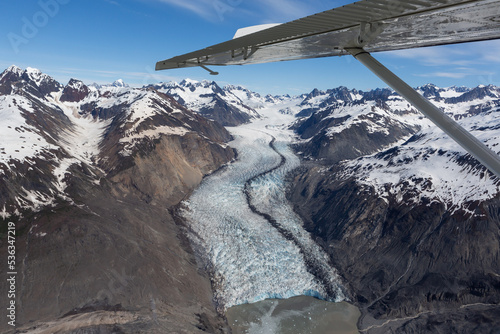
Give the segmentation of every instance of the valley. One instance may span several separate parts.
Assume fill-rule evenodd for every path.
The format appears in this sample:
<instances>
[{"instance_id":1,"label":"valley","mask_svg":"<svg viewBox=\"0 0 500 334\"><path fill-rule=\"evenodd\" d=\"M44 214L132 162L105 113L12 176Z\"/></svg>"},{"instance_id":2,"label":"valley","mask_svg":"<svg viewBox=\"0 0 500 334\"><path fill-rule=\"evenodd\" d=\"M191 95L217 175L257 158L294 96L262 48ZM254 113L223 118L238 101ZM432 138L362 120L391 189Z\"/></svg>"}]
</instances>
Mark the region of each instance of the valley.
<instances>
[{"instance_id":1,"label":"valley","mask_svg":"<svg viewBox=\"0 0 500 334\"><path fill-rule=\"evenodd\" d=\"M336 318L351 332L353 326L363 333L419 333L423 332L492 333L500 327L500 181L388 88L364 92L343 87L294 96L264 96L239 86L219 87L216 82L187 80L133 88L120 81L106 85L87 85L73 78L64 86L37 69L10 67L0 74L0 132L5 135L0 142L0 219L2 228L12 222L16 224L18 269L18 328L28 333L49 333L56 329L66 333L203 333L229 333L228 321L252 314L243 328L279 331L280 326L291 326L315 309L318 326ZM430 84L416 89L496 151L500 144L500 88L493 86L439 88ZM0 280L0 293L4 296L8 285ZM6 251L7 244L2 233L0 249ZM14 333L10 328L1 327L2 332Z\"/></svg>"}]
</instances>

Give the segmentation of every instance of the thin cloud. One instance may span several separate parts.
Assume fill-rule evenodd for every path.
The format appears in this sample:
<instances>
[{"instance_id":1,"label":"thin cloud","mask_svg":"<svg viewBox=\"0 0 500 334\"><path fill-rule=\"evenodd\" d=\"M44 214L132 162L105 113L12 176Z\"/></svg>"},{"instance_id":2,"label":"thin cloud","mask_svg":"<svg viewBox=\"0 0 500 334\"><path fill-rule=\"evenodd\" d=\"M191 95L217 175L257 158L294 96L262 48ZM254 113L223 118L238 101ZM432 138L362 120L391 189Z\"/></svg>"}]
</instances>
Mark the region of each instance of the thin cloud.
<instances>
[{"instance_id":1,"label":"thin cloud","mask_svg":"<svg viewBox=\"0 0 500 334\"><path fill-rule=\"evenodd\" d=\"M260 0L256 0L255 3L256 7L256 11L261 17L265 17L265 21L276 23L281 23L286 22L290 20L296 19L315 12L314 6L309 3L302 2L290 0L276 0L272 1Z\"/></svg>"},{"instance_id":2,"label":"thin cloud","mask_svg":"<svg viewBox=\"0 0 500 334\"><path fill-rule=\"evenodd\" d=\"M488 41L476 42L445 46L421 48L388 52L386 54L393 57L414 60L425 66L469 66L484 65L490 63L500 63L500 40Z\"/></svg>"},{"instance_id":3,"label":"thin cloud","mask_svg":"<svg viewBox=\"0 0 500 334\"><path fill-rule=\"evenodd\" d=\"M264 23L280 23L299 18L303 16L312 14L318 11L329 9L330 6L326 4L321 0L317 0L312 2L308 2L297 0L277 0L273 1L261 0L255 0L251 2L242 0L193 0L189 1L183 0L151 0L186 10L210 22L221 21L228 19L230 15L236 18L244 16L255 16L258 20L255 24Z\"/></svg>"},{"instance_id":4,"label":"thin cloud","mask_svg":"<svg viewBox=\"0 0 500 334\"><path fill-rule=\"evenodd\" d=\"M436 77L456 79L461 79L472 76L486 76L488 77L494 75L494 73L486 71L482 71L474 68L457 68L453 71L438 71L430 73L423 73L415 74L415 76L422 77Z\"/></svg>"},{"instance_id":5,"label":"thin cloud","mask_svg":"<svg viewBox=\"0 0 500 334\"><path fill-rule=\"evenodd\" d=\"M129 72L121 71L96 70L76 68L59 68L57 69L49 70L49 74L64 80L62 83L66 83L70 78L81 80L87 83L91 83L95 81L99 84L103 84L112 82L118 79L123 79L128 84L140 87L144 85L152 84L160 82L178 81L181 79L177 77L160 74L156 72L151 68L145 68L144 71ZM88 75L92 75L93 79L87 79Z\"/></svg>"},{"instance_id":6,"label":"thin cloud","mask_svg":"<svg viewBox=\"0 0 500 334\"><path fill-rule=\"evenodd\" d=\"M106 2L112 5L119 6L121 5L117 2L113 0L103 0Z\"/></svg>"},{"instance_id":7,"label":"thin cloud","mask_svg":"<svg viewBox=\"0 0 500 334\"><path fill-rule=\"evenodd\" d=\"M302 17L331 9L354 2L354 0L333 0L335 1L315 0L306 1L300 0L276 0L272 1L264 0L254 0L254 14L262 19L263 23L282 23L301 18Z\"/></svg>"},{"instance_id":8,"label":"thin cloud","mask_svg":"<svg viewBox=\"0 0 500 334\"><path fill-rule=\"evenodd\" d=\"M491 41L481 42L480 52L483 60L487 62L491 62L498 63L500 62L500 40L495 40Z\"/></svg>"},{"instance_id":9,"label":"thin cloud","mask_svg":"<svg viewBox=\"0 0 500 334\"><path fill-rule=\"evenodd\" d=\"M417 74L414 76L423 77L440 77L444 78L461 79L466 77L470 75L470 74L465 73L453 72L432 72L434 73Z\"/></svg>"},{"instance_id":10,"label":"thin cloud","mask_svg":"<svg viewBox=\"0 0 500 334\"><path fill-rule=\"evenodd\" d=\"M471 65L477 62L476 60L470 59L470 53L466 48L446 47L446 51L443 47L428 47L426 48L422 48L403 50L394 51L387 53L388 55L400 58L415 60L426 66L466 66Z\"/></svg>"},{"instance_id":11,"label":"thin cloud","mask_svg":"<svg viewBox=\"0 0 500 334\"><path fill-rule=\"evenodd\" d=\"M225 2L218 0L192 0L188 1L184 0L154 0L165 4L183 9L188 11L204 19L212 22L220 19L221 14L232 10L233 6L229 5Z\"/></svg>"}]
</instances>

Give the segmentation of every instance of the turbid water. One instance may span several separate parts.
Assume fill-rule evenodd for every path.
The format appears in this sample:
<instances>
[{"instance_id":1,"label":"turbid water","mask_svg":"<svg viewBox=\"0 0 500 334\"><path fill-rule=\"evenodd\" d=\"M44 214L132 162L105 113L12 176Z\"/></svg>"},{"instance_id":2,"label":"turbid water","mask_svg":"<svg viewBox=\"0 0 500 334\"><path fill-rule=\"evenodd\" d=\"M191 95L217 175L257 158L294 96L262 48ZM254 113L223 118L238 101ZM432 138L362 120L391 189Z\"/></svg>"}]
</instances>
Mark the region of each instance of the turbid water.
<instances>
[{"instance_id":1,"label":"turbid water","mask_svg":"<svg viewBox=\"0 0 500 334\"><path fill-rule=\"evenodd\" d=\"M360 313L359 309L345 302L335 303L328 302L305 296L300 296L282 300L271 299L251 304L247 304L236 306L229 308L226 314L228 322L231 327L233 334L352 334L359 333L356 326Z\"/></svg>"}]
</instances>

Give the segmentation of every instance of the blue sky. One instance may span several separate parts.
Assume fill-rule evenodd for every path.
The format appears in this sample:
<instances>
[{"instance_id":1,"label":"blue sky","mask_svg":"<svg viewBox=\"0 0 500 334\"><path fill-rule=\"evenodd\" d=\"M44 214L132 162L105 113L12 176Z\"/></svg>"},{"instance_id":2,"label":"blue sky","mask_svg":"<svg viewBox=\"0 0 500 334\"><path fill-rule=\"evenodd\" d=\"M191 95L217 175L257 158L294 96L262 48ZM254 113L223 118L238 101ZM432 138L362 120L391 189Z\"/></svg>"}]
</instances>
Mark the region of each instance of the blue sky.
<instances>
[{"instance_id":1,"label":"blue sky","mask_svg":"<svg viewBox=\"0 0 500 334\"><path fill-rule=\"evenodd\" d=\"M120 78L131 85L140 86L161 81L180 81L184 78L216 80L220 85L231 84L241 85L260 93L283 94L307 93L314 88L326 89L341 86L366 90L386 85L351 57L329 58L266 64L218 68L220 75L215 78L199 68L154 72L154 64L158 61L231 39L238 28L259 24L284 22L354 2L347 0L275 0L271 2L263 0L28 0L18 1L2 1L0 8L0 67L5 68L13 64L23 68L32 67L38 68L64 84L72 77L88 82L107 83ZM492 84L500 86L500 41L491 41L403 51L381 53L373 55L413 86L433 83L439 86L472 86Z\"/></svg>"}]
</instances>

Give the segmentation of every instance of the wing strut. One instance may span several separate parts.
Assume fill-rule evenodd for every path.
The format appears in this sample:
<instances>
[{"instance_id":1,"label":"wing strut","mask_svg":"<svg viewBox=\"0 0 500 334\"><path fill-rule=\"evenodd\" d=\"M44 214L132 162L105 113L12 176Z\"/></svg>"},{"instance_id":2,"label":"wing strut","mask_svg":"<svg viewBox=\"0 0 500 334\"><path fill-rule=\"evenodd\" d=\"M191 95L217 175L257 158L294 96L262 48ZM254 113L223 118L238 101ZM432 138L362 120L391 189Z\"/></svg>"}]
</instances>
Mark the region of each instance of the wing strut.
<instances>
[{"instance_id":1,"label":"wing strut","mask_svg":"<svg viewBox=\"0 0 500 334\"><path fill-rule=\"evenodd\" d=\"M220 72L216 72L211 70L205 66L203 65L198 65L202 68L209 72L210 75L218 75L219 73Z\"/></svg>"},{"instance_id":2,"label":"wing strut","mask_svg":"<svg viewBox=\"0 0 500 334\"><path fill-rule=\"evenodd\" d=\"M500 157L446 114L402 80L374 58L367 52L361 48L351 48L346 50L393 89L397 92L453 139L467 151L498 177L500 177Z\"/></svg>"}]
</instances>

